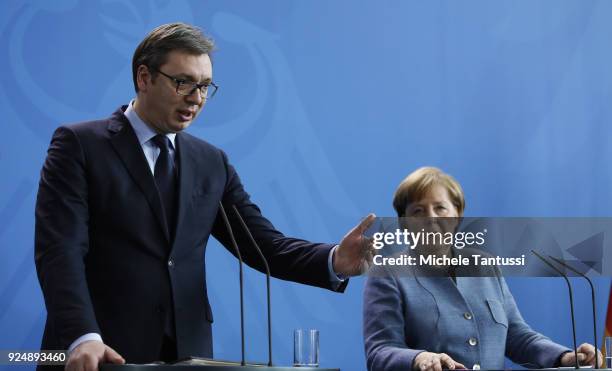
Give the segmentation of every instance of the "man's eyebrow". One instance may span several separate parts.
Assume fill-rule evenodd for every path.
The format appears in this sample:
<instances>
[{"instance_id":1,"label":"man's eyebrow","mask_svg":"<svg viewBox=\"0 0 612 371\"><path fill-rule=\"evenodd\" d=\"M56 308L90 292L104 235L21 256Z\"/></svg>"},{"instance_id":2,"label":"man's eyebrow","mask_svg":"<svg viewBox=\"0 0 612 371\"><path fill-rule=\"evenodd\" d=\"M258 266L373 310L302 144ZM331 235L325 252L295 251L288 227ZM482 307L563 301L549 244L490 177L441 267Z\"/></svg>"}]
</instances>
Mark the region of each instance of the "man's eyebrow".
<instances>
[{"instance_id":1,"label":"man's eyebrow","mask_svg":"<svg viewBox=\"0 0 612 371\"><path fill-rule=\"evenodd\" d=\"M183 73L182 73L175 76L177 78L186 80L190 82L195 82L198 80L195 78L196 77L189 74ZM200 83L209 83L213 80L210 78L206 78Z\"/></svg>"}]
</instances>

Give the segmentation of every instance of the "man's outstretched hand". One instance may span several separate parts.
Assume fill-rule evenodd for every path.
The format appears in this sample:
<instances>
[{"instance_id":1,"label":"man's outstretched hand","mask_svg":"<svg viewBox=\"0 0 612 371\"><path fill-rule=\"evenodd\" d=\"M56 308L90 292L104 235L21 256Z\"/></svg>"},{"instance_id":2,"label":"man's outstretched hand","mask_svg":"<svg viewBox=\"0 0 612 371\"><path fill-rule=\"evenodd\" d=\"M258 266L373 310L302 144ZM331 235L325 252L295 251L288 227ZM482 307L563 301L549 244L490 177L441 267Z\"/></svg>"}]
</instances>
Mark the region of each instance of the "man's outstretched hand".
<instances>
[{"instance_id":1,"label":"man's outstretched hand","mask_svg":"<svg viewBox=\"0 0 612 371\"><path fill-rule=\"evenodd\" d=\"M333 263L333 267L336 274L346 277L359 275L365 273L372 263L373 253L372 240L362 235L372 224L377 216L370 214L365 218L359 224L346 234L339 245L334 252Z\"/></svg>"}]
</instances>

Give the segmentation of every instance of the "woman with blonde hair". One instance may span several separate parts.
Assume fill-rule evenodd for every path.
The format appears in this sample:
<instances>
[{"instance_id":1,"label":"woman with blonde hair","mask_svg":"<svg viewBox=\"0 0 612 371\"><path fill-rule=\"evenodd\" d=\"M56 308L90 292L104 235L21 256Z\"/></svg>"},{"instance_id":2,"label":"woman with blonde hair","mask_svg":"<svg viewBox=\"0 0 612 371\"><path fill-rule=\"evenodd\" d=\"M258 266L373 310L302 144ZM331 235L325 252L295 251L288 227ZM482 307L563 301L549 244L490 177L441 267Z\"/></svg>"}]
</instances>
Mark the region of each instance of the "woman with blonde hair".
<instances>
[{"instance_id":1,"label":"woman with blonde hair","mask_svg":"<svg viewBox=\"0 0 612 371\"><path fill-rule=\"evenodd\" d=\"M366 283L364 295L363 327L367 366L370 371L414 370L418 371L467 368L474 369L504 369L505 355L516 363L541 368L575 365L575 353L566 347L559 345L529 327L522 317L503 277L455 277L450 271L447 275L435 277L415 274L393 274L370 276ZM423 167L413 172L400 183L394 196L393 205L399 217L411 220L445 218L457 220L464 215L465 201L462 188L453 177L434 167ZM577 350L580 363L593 365L595 361L595 348L589 344L582 344Z\"/></svg>"}]
</instances>

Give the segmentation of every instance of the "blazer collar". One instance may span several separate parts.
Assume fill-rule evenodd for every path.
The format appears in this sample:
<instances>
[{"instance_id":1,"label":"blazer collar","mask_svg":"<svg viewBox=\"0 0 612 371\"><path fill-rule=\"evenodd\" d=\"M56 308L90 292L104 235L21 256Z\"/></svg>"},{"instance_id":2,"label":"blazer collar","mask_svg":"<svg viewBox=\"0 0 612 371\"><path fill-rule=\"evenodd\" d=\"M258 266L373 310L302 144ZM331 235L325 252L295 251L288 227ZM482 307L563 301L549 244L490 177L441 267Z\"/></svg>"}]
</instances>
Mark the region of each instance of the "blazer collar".
<instances>
[{"instance_id":1,"label":"blazer collar","mask_svg":"<svg viewBox=\"0 0 612 371\"><path fill-rule=\"evenodd\" d=\"M193 143L190 141L188 136L182 133L178 133L176 137L176 153L178 156L178 167L179 171L178 182L178 212L176 220L175 232L175 236L182 236L182 227L186 224L185 221L192 199L192 195L195 182L194 177L197 172L196 166L197 162L194 155Z\"/></svg>"},{"instance_id":2,"label":"blazer collar","mask_svg":"<svg viewBox=\"0 0 612 371\"><path fill-rule=\"evenodd\" d=\"M135 132L141 146L143 145L157 135L158 133L142 120L134 108L133 100L127 107L124 112L125 117L127 118ZM168 133L166 135L172 145L172 149L176 149L175 139L176 137L176 133Z\"/></svg>"},{"instance_id":3,"label":"blazer collar","mask_svg":"<svg viewBox=\"0 0 612 371\"><path fill-rule=\"evenodd\" d=\"M124 113L128 106L126 105L119 108L112 116L108 125L108 130L114 134L111 138L111 142L114 148L119 155L133 180L139 187L145 196L163 231L169 244L174 245L174 241L170 241L170 236L158 190L141 147L140 142L132 126ZM186 223L187 213L190 207L195 181L194 177L197 173L197 160L194 156L195 150L193 142L187 134L177 132L175 140L175 153L177 157L178 171L178 214L176 219L175 236L181 236L182 228Z\"/></svg>"},{"instance_id":4,"label":"blazer collar","mask_svg":"<svg viewBox=\"0 0 612 371\"><path fill-rule=\"evenodd\" d=\"M154 178L150 170L141 146L137 137L124 112L127 106L121 106L111 117L108 126L108 130L114 134L110 139L111 144L121 159L123 163L133 180L142 191L153 212L156 217L168 243L170 243L170 237L161 201Z\"/></svg>"}]
</instances>

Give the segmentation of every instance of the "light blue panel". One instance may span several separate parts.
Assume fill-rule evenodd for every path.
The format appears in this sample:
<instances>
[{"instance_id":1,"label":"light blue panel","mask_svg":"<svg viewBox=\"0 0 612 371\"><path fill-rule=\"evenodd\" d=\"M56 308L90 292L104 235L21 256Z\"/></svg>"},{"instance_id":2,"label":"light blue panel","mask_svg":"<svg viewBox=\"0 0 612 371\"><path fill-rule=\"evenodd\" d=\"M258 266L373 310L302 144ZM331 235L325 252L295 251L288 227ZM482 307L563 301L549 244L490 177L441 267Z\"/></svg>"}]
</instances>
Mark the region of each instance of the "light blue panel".
<instances>
[{"instance_id":1,"label":"light blue panel","mask_svg":"<svg viewBox=\"0 0 612 371\"><path fill-rule=\"evenodd\" d=\"M137 1L35 1L3 1L0 6L0 125L5 133L0 156L0 348L37 349L44 321L44 308L33 265L33 214L38 176L53 129L62 123L105 117L133 96L130 61L134 48L147 32L161 23L179 20L199 25L215 38L219 47L214 57L214 78L222 88L189 131L227 150L246 186L265 213L285 234L321 241L337 241L369 211L392 217L391 196L400 180L419 165L437 165L455 176L465 186L468 216L610 216L612 175L609 169L612 108L612 33L611 2L576 0L526 2L506 1ZM321 330L321 364L349 370L365 370L361 332L362 278L352 280L344 295L274 280L273 291L275 363L290 364L292 357L292 328L312 326ZM236 261L215 242L210 242L207 271L215 317L214 344L217 357L235 359L240 356ZM534 327L562 343L571 344L564 283L553 279L516 279L509 282L524 316ZM247 274L247 358L261 361L266 359L264 277L249 270ZM590 341L588 294L582 282L576 281L580 341ZM610 280L598 281L599 319L603 318Z\"/></svg>"}]
</instances>

